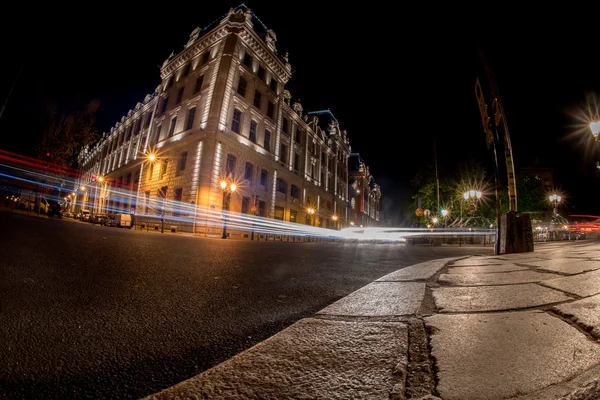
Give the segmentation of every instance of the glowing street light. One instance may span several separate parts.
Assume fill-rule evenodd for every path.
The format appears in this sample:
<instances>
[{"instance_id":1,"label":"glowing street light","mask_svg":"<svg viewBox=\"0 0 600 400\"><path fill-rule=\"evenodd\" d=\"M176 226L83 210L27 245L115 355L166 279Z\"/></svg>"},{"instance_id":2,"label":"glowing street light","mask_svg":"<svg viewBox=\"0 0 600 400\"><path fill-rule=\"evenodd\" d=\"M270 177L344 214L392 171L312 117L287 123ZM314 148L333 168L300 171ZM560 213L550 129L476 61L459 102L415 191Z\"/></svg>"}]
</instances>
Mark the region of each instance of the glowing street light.
<instances>
[{"instance_id":1,"label":"glowing street light","mask_svg":"<svg viewBox=\"0 0 600 400\"><path fill-rule=\"evenodd\" d=\"M449 213L447 209L442 209L441 213L443 217L446 217L448 214Z\"/></svg>"},{"instance_id":2,"label":"glowing street light","mask_svg":"<svg viewBox=\"0 0 600 400\"><path fill-rule=\"evenodd\" d=\"M229 182L226 180L221 180L220 185L223 193L222 202L223 217L224 221L222 239L228 239L227 232L226 215L226 211L229 211L229 199L232 193L233 193L237 190L237 186L234 182Z\"/></svg>"},{"instance_id":3,"label":"glowing street light","mask_svg":"<svg viewBox=\"0 0 600 400\"><path fill-rule=\"evenodd\" d=\"M97 179L98 182L103 182L104 178L101 176L100 175Z\"/></svg>"},{"instance_id":4,"label":"glowing street light","mask_svg":"<svg viewBox=\"0 0 600 400\"><path fill-rule=\"evenodd\" d=\"M436 224L438 223L438 218L436 217L435 216L432 220L433 223Z\"/></svg>"},{"instance_id":5,"label":"glowing street light","mask_svg":"<svg viewBox=\"0 0 600 400\"><path fill-rule=\"evenodd\" d=\"M332 219L333 221L337 221L338 220L338 216L334 214L333 216L332 214Z\"/></svg>"},{"instance_id":6,"label":"glowing street light","mask_svg":"<svg viewBox=\"0 0 600 400\"><path fill-rule=\"evenodd\" d=\"M598 136L600 133L600 121L592 121L589 126L593 136L598 140Z\"/></svg>"},{"instance_id":7,"label":"glowing street light","mask_svg":"<svg viewBox=\"0 0 600 400\"><path fill-rule=\"evenodd\" d=\"M148 161L154 162L156 159L156 155L152 153L150 153L147 157Z\"/></svg>"},{"instance_id":8,"label":"glowing street light","mask_svg":"<svg viewBox=\"0 0 600 400\"><path fill-rule=\"evenodd\" d=\"M549 196L549 200L553 205L554 206L553 210L554 214L558 214L557 210L557 206L559 202L560 203L562 199L560 195L554 194L553 194Z\"/></svg>"}]
</instances>

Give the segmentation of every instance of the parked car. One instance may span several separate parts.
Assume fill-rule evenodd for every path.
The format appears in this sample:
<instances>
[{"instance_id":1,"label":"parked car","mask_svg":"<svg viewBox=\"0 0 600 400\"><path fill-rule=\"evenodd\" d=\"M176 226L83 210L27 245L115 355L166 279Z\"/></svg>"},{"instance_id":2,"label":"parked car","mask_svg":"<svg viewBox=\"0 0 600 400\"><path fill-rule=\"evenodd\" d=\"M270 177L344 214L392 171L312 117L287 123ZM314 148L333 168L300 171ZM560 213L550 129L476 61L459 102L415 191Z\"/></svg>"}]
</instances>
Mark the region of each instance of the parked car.
<instances>
[{"instance_id":1,"label":"parked car","mask_svg":"<svg viewBox=\"0 0 600 400\"><path fill-rule=\"evenodd\" d=\"M92 221L95 225L96 224L104 225L107 218L107 214L96 214L92 216Z\"/></svg>"},{"instance_id":2,"label":"parked car","mask_svg":"<svg viewBox=\"0 0 600 400\"><path fill-rule=\"evenodd\" d=\"M66 211L67 212L63 212L63 217L68 218L74 218L74 214L72 212Z\"/></svg>"},{"instance_id":3,"label":"parked car","mask_svg":"<svg viewBox=\"0 0 600 400\"><path fill-rule=\"evenodd\" d=\"M81 214L80 218L82 222L83 221L89 222L90 220L90 215L91 215L89 210L85 209L81 210Z\"/></svg>"},{"instance_id":4,"label":"parked car","mask_svg":"<svg viewBox=\"0 0 600 400\"><path fill-rule=\"evenodd\" d=\"M63 208L61 204L58 201L54 200L49 200L48 203L49 205L48 209L47 214L50 218L51 217L55 216L62 220L63 214Z\"/></svg>"},{"instance_id":5,"label":"parked car","mask_svg":"<svg viewBox=\"0 0 600 400\"><path fill-rule=\"evenodd\" d=\"M120 213L115 215L114 223L115 221L115 226L120 227L118 228L126 227L130 229L132 228L132 218L130 214L126 214Z\"/></svg>"}]
</instances>

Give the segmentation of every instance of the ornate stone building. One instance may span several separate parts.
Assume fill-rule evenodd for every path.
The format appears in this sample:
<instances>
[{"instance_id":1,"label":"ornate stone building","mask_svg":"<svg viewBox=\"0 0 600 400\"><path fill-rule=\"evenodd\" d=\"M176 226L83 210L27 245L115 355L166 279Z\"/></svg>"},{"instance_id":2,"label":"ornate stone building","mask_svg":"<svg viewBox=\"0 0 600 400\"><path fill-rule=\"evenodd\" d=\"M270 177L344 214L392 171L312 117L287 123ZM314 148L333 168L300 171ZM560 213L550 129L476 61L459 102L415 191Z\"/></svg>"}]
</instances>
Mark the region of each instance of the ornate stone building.
<instances>
[{"instance_id":1,"label":"ornate stone building","mask_svg":"<svg viewBox=\"0 0 600 400\"><path fill-rule=\"evenodd\" d=\"M370 173L369 168L360 157L359 153L351 153L348 164L349 174L349 199L350 197L349 223L358 226L376 226L380 224L381 191L379 185L375 183L374 177Z\"/></svg>"},{"instance_id":2,"label":"ornate stone building","mask_svg":"<svg viewBox=\"0 0 600 400\"><path fill-rule=\"evenodd\" d=\"M165 203L165 217L175 219L196 215L193 230L197 233L216 234L197 216L198 210L227 210L328 228L339 229L349 225L348 204L348 161L351 151L347 135L330 110L305 112L299 102L291 102L291 95L285 88L292 71L287 55L278 54L275 33L264 26L244 5L230 10L221 20L202 30L196 27L182 51L166 59L160 70L162 82L155 91L132 109L94 146L83 149L80 155L80 167L85 173L80 184L90 184L97 193L86 197L89 207L97 212L116 211L135 212L137 217L159 215ZM232 182L237 190L230 192Z\"/></svg>"}]
</instances>

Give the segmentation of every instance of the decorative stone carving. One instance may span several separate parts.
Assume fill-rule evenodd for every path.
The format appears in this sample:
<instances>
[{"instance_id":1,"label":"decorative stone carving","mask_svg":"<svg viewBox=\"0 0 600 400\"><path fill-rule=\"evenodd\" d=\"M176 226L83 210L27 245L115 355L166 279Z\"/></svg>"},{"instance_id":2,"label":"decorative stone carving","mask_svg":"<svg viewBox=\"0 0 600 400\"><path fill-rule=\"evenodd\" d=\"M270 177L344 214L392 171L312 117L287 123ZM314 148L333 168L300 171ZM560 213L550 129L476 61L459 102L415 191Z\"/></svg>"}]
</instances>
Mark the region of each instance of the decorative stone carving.
<instances>
[{"instance_id":1,"label":"decorative stone carving","mask_svg":"<svg viewBox=\"0 0 600 400\"><path fill-rule=\"evenodd\" d=\"M297 100L299 101L294 102L292 107L295 112L300 116L302 116L303 108L300 102L300 99Z\"/></svg>"},{"instance_id":2,"label":"decorative stone carving","mask_svg":"<svg viewBox=\"0 0 600 400\"><path fill-rule=\"evenodd\" d=\"M290 92L287 89L282 92L282 95L285 103L288 105L290 104L291 96Z\"/></svg>"},{"instance_id":3,"label":"decorative stone carving","mask_svg":"<svg viewBox=\"0 0 600 400\"><path fill-rule=\"evenodd\" d=\"M334 134L333 135L337 134L338 130L338 127L336 123L332 120L329 123L328 127L329 133L330 135Z\"/></svg>"},{"instance_id":4,"label":"decorative stone carving","mask_svg":"<svg viewBox=\"0 0 600 400\"><path fill-rule=\"evenodd\" d=\"M245 21L248 26L253 27L252 18L252 14L250 9L248 9L245 13Z\"/></svg>"},{"instance_id":5,"label":"decorative stone carving","mask_svg":"<svg viewBox=\"0 0 600 400\"><path fill-rule=\"evenodd\" d=\"M123 115L120 121L121 124L125 121L126 117L124 116Z\"/></svg>"},{"instance_id":6,"label":"decorative stone carving","mask_svg":"<svg viewBox=\"0 0 600 400\"><path fill-rule=\"evenodd\" d=\"M172 51L168 58L164 61L161 68L167 67L166 66L171 60L174 56L174 52Z\"/></svg>"},{"instance_id":7,"label":"decorative stone carving","mask_svg":"<svg viewBox=\"0 0 600 400\"><path fill-rule=\"evenodd\" d=\"M133 114L134 113L133 110L130 109L127 114L127 117L131 117Z\"/></svg>"},{"instance_id":8,"label":"decorative stone carving","mask_svg":"<svg viewBox=\"0 0 600 400\"><path fill-rule=\"evenodd\" d=\"M274 52L276 51L275 43L277 40L275 33L273 30L270 29L266 31L265 41L269 49Z\"/></svg>"},{"instance_id":9,"label":"decorative stone carving","mask_svg":"<svg viewBox=\"0 0 600 400\"><path fill-rule=\"evenodd\" d=\"M191 33L188 41L185 46L186 48L193 44L194 41L198 38L201 31L202 30L198 27L196 27Z\"/></svg>"},{"instance_id":10,"label":"decorative stone carving","mask_svg":"<svg viewBox=\"0 0 600 400\"><path fill-rule=\"evenodd\" d=\"M313 115L313 117L311 123L314 124L315 127L318 126L319 119L318 118L316 115Z\"/></svg>"}]
</instances>

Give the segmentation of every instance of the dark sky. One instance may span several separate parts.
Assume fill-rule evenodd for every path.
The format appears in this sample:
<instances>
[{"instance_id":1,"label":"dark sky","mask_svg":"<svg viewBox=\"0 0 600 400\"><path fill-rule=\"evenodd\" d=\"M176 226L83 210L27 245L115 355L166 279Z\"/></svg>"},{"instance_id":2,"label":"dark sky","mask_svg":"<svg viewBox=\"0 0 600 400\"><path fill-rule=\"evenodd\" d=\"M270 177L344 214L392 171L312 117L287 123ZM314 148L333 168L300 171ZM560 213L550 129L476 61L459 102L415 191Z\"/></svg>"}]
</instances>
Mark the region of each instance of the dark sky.
<instances>
[{"instance_id":1,"label":"dark sky","mask_svg":"<svg viewBox=\"0 0 600 400\"><path fill-rule=\"evenodd\" d=\"M600 71L594 51L599 39L591 17L587 22L582 10L544 10L505 9L495 15L490 10L427 5L403 7L372 1L352 8L348 2L326 1L283 2L251 1L245 3L277 35L279 52L289 52L294 75L287 86L294 100L300 99L306 111L330 108L348 133L353 151L359 152L381 186L387 208L403 209L411 178L419 168L432 162L436 143L441 177L453 171L458 162L474 159L491 166L492 154L486 145L474 92L475 78L479 71L478 44L483 46L494 71L505 108L517 168L534 165L554 168L556 188L561 188L575 211L595 212L599 186L593 171L598 154L587 131L577 136L569 110L582 104L588 94L600 93ZM100 100L99 125L104 132L160 84L159 67L171 51L179 52L196 26L204 27L240 3L220 1L173 4L171 9L138 4L104 3L99 8L83 9L52 5L37 11L43 22L32 21L30 9L15 10L13 24L2 24L2 59L0 85L0 101L4 102L21 66L25 66L0 122L0 148L27 154L35 142L34 123L41 110L42 98L51 98L83 104L92 99Z\"/></svg>"}]
</instances>

